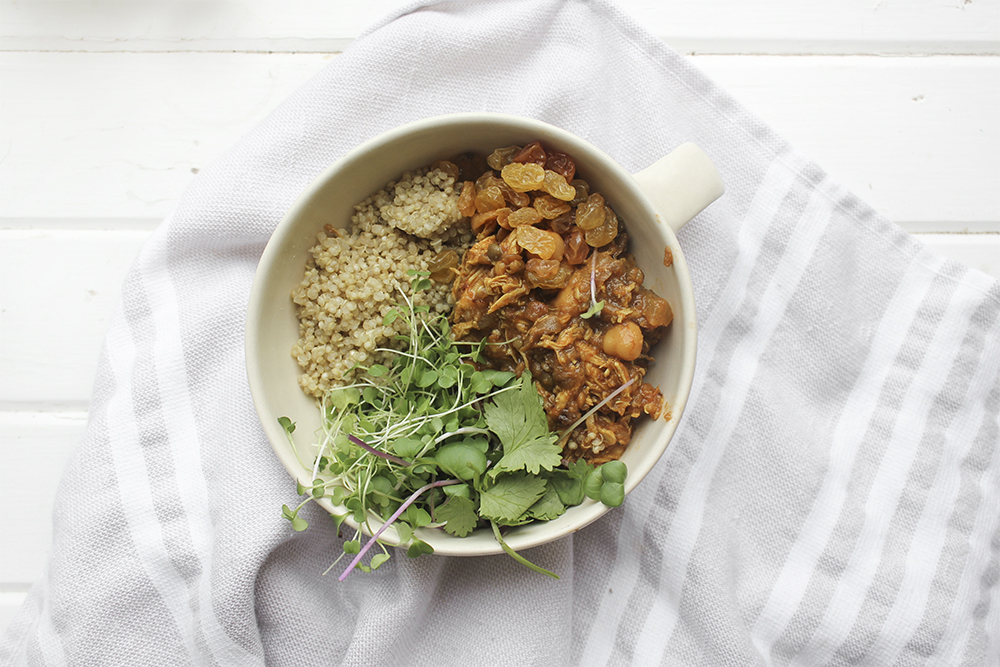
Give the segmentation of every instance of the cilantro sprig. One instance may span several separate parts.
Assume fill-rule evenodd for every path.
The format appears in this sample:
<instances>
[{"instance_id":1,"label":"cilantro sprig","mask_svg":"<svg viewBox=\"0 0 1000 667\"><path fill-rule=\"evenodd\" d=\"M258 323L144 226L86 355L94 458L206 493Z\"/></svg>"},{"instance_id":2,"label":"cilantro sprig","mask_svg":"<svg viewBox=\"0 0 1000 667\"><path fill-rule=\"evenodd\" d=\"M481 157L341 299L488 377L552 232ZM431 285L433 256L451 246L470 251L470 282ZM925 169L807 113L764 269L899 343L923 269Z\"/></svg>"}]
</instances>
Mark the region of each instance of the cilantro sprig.
<instances>
[{"instance_id":1,"label":"cilantro sprig","mask_svg":"<svg viewBox=\"0 0 1000 667\"><path fill-rule=\"evenodd\" d=\"M522 375L478 368L484 344L453 341L447 319L403 292L403 301L384 316L386 325L404 317L410 335L397 337L398 348L384 348L392 357L391 363L371 365L359 382L331 391L322 404L323 423L315 459L301 462L311 473L312 484L297 483L297 492L306 497L295 509L283 505L282 513L299 532L309 525L298 513L310 501L326 498L345 512L333 516L338 529L349 516L357 527L331 568L347 555L351 559L340 577L341 581L355 569L374 571L392 557L380 538L391 525L411 558L434 550L418 536L420 529L437 529L462 538L479 529L492 530L503 550L534 571L556 577L513 551L503 538L502 528L555 519L588 497L616 507L623 497L624 465L616 462L609 474L581 460L564 466L559 434L550 432L543 404L529 372ZM415 273L410 293L415 294L430 284L425 272ZM294 423L284 417L278 419L294 449ZM365 564L362 560L375 546L381 549ZM373 537L362 545L361 526Z\"/></svg>"}]
</instances>

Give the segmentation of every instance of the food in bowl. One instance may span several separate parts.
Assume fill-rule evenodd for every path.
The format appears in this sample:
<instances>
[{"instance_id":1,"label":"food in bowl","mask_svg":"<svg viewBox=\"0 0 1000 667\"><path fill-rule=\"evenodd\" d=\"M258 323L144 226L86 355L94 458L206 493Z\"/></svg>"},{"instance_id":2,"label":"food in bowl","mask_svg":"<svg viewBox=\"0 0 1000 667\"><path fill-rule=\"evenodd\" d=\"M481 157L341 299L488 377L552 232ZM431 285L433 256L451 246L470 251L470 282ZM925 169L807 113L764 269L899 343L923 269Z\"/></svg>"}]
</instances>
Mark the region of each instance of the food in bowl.
<instances>
[{"instance_id":1,"label":"food in bowl","mask_svg":"<svg viewBox=\"0 0 1000 667\"><path fill-rule=\"evenodd\" d=\"M313 484L298 489L310 499L327 497L347 510L340 517L368 527L373 537L362 549L359 532L343 548L354 557L341 578L356 568L376 568L389 557L385 547L364 566L361 559L391 523L413 557L431 550L412 530L434 526L458 538L489 527L504 550L533 569L551 574L527 562L504 543L502 528L553 519L588 497L614 507L623 502L626 467L619 459L630 441L632 421L645 414L656 418L666 410L660 390L643 381L651 347L671 322L670 304L643 286L643 274L627 252L628 234L607 201L576 176L573 158L536 142L497 149L487 157L466 154L407 174L359 204L348 230L321 229L303 280L292 296L299 308L300 338L292 353L302 368L301 388L319 401L325 423L316 458L301 464L312 471ZM306 527L297 510L283 509L297 530ZM378 531L370 528L375 518L383 522ZM283 417L289 436L295 426Z\"/></svg>"},{"instance_id":2,"label":"food in bowl","mask_svg":"<svg viewBox=\"0 0 1000 667\"><path fill-rule=\"evenodd\" d=\"M385 322L384 317L397 302L401 289L409 294L410 272L429 272L450 257L454 257L470 245L472 238L468 223L459 212L455 176L435 167L410 171L355 206L350 226L343 230L327 225L317 233L317 244L311 249L302 281L291 295L297 307L300 334L292 353L301 368L300 385L309 396L322 400L331 389L344 385L365 373L365 367L390 361L393 353L380 349L392 343L394 336L408 334L405 321ZM415 306L426 306L438 314L451 311L450 284L436 281L413 297Z\"/></svg>"}]
</instances>

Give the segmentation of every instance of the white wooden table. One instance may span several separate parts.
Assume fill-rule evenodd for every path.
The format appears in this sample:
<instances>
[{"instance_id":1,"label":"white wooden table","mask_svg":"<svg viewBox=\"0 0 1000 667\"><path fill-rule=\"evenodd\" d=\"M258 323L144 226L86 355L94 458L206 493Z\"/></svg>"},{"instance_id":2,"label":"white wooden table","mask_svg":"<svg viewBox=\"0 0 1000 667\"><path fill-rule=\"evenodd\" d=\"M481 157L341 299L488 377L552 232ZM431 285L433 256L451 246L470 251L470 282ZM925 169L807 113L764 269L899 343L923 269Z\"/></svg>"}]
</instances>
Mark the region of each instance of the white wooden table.
<instances>
[{"instance_id":1,"label":"white wooden table","mask_svg":"<svg viewBox=\"0 0 1000 667\"><path fill-rule=\"evenodd\" d=\"M84 429L100 347L126 271L152 229L169 213L186 185L293 90L337 56L368 25L403 2L399 0L61 0L0 0L0 518L0 628L4 627L43 568L49 545L52 502L61 471ZM822 167L934 250L1000 278L1000 0L620 0L623 8L717 81Z\"/></svg>"}]
</instances>

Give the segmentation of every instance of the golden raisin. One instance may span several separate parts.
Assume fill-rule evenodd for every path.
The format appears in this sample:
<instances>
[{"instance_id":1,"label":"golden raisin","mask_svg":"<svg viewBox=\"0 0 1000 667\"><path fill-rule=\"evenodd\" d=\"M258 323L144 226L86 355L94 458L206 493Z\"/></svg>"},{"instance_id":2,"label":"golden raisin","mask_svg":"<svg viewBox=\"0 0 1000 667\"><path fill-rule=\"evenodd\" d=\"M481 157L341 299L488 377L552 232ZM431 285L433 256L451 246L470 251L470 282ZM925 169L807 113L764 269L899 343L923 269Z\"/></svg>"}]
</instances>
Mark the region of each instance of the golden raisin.
<instances>
[{"instance_id":1,"label":"golden raisin","mask_svg":"<svg viewBox=\"0 0 1000 667\"><path fill-rule=\"evenodd\" d=\"M457 165L450 161L442 160L433 163L430 168L432 170L440 170L457 180L460 174L460 169Z\"/></svg>"},{"instance_id":2,"label":"golden raisin","mask_svg":"<svg viewBox=\"0 0 1000 667\"><path fill-rule=\"evenodd\" d=\"M479 191L476 196L475 201L476 210L481 213L497 209L504 207L505 203L503 196L499 188L494 185L491 185Z\"/></svg>"},{"instance_id":3,"label":"golden raisin","mask_svg":"<svg viewBox=\"0 0 1000 667\"><path fill-rule=\"evenodd\" d=\"M509 207L505 207L498 210L496 219L499 225L505 229L511 229L511 225L509 224L508 219L512 211Z\"/></svg>"},{"instance_id":4,"label":"golden raisin","mask_svg":"<svg viewBox=\"0 0 1000 667\"><path fill-rule=\"evenodd\" d=\"M570 185L573 185L576 191L576 195L570 202L572 206L577 206L585 201L589 195L589 184L585 181L578 179L571 181Z\"/></svg>"},{"instance_id":5,"label":"golden raisin","mask_svg":"<svg viewBox=\"0 0 1000 667\"><path fill-rule=\"evenodd\" d=\"M531 199L529 195L523 192L517 192L510 187L503 179L494 178L493 182L501 191L506 201L519 208L531 205Z\"/></svg>"},{"instance_id":6,"label":"golden raisin","mask_svg":"<svg viewBox=\"0 0 1000 667\"><path fill-rule=\"evenodd\" d=\"M553 259L533 259L527 261L525 267L525 277L532 286L536 287L541 283L555 278L558 273L560 262Z\"/></svg>"},{"instance_id":7,"label":"golden raisin","mask_svg":"<svg viewBox=\"0 0 1000 667\"><path fill-rule=\"evenodd\" d=\"M669 246L665 246L663 264L666 268L672 266L673 262L673 256L671 248Z\"/></svg>"},{"instance_id":8,"label":"golden raisin","mask_svg":"<svg viewBox=\"0 0 1000 667\"><path fill-rule=\"evenodd\" d=\"M523 225L536 225L543 219L542 215L534 208L529 206L515 210L507 217L507 224L513 227L519 227Z\"/></svg>"},{"instance_id":9,"label":"golden raisin","mask_svg":"<svg viewBox=\"0 0 1000 667\"><path fill-rule=\"evenodd\" d=\"M544 181L545 175L545 170L541 165L534 163L511 163L504 167L501 174L504 181L514 190L518 192L527 192L533 190L539 189Z\"/></svg>"},{"instance_id":10,"label":"golden raisin","mask_svg":"<svg viewBox=\"0 0 1000 667\"><path fill-rule=\"evenodd\" d=\"M492 185L495 185L497 180L498 180L491 170L487 170L476 178L475 185L478 192Z\"/></svg>"},{"instance_id":11,"label":"golden raisin","mask_svg":"<svg viewBox=\"0 0 1000 667\"><path fill-rule=\"evenodd\" d=\"M450 157L448 161L456 165L459 170L458 180L473 180L489 168L484 157L481 153L466 152Z\"/></svg>"},{"instance_id":12,"label":"golden raisin","mask_svg":"<svg viewBox=\"0 0 1000 667\"><path fill-rule=\"evenodd\" d=\"M502 225L500 218L509 215L510 209L505 207L477 213L472 216L471 223L471 228L473 232L479 232L486 224L494 221Z\"/></svg>"},{"instance_id":13,"label":"golden raisin","mask_svg":"<svg viewBox=\"0 0 1000 667\"><path fill-rule=\"evenodd\" d=\"M585 231L585 238L588 244L593 247L601 247L612 241L618 233L618 220L616 215L609 207L605 206L604 209L605 215L605 219L601 225L595 228Z\"/></svg>"},{"instance_id":14,"label":"golden raisin","mask_svg":"<svg viewBox=\"0 0 1000 667\"><path fill-rule=\"evenodd\" d=\"M599 193L594 193L588 196L587 200L579 205L576 211L576 222L577 226L586 231L597 228L605 222L606 215L605 210L605 203L603 198Z\"/></svg>"},{"instance_id":15,"label":"golden raisin","mask_svg":"<svg viewBox=\"0 0 1000 667\"><path fill-rule=\"evenodd\" d=\"M454 277L456 273L454 269L459 265L459 259L457 254L453 249L448 249L440 252L428 261L428 269L432 280L443 283L450 282Z\"/></svg>"},{"instance_id":16,"label":"golden raisin","mask_svg":"<svg viewBox=\"0 0 1000 667\"><path fill-rule=\"evenodd\" d=\"M527 145L511 158L513 162L522 163L534 163L545 166L547 157L545 151L542 147L540 141L535 141Z\"/></svg>"},{"instance_id":17,"label":"golden raisin","mask_svg":"<svg viewBox=\"0 0 1000 667\"><path fill-rule=\"evenodd\" d=\"M560 289L566 286L569 282L575 270L564 262L560 262L556 271L551 277L543 278L539 276L535 275L535 286L542 289ZM533 259L528 261L526 267L532 262L555 262L555 260L539 260ZM532 277L526 268L526 277L530 282Z\"/></svg>"},{"instance_id":18,"label":"golden raisin","mask_svg":"<svg viewBox=\"0 0 1000 667\"><path fill-rule=\"evenodd\" d=\"M525 250L543 259L552 259L561 260L564 253L564 243L561 236L553 232L528 225L524 225L516 228L515 232L518 245Z\"/></svg>"},{"instance_id":19,"label":"golden raisin","mask_svg":"<svg viewBox=\"0 0 1000 667\"><path fill-rule=\"evenodd\" d=\"M539 196L534 199L533 206L544 219L555 219L567 213L571 210L571 206L567 202L557 199L549 194L545 194Z\"/></svg>"},{"instance_id":20,"label":"golden raisin","mask_svg":"<svg viewBox=\"0 0 1000 667\"><path fill-rule=\"evenodd\" d=\"M575 198L576 194L576 189L567 183L565 179L559 174L550 170L545 170L542 188L544 190L554 197L563 201L569 201Z\"/></svg>"},{"instance_id":21,"label":"golden raisin","mask_svg":"<svg viewBox=\"0 0 1000 667\"><path fill-rule=\"evenodd\" d=\"M564 153L556 151L549 151L545 165L547 169L551 170L561 175L568 182L572 181L575 174L576 167L574 160L568 155Z\"/></svg>"},{"instance_id":22,"label":"golden raisin","mask_svg":"<svg viewBox=\"0 0 1000 667\"><path fill-rule=\"evenodd\" d=\"M510 163L515 155L521 152L521 147L514 145L495 149L487 158L488 165L494 170L499 171L505 166Z\"/></svg>"},{"instance_id":23,"label":"golden raisin","mask_svg":"<svg viewBox=\"0 0 1000 667\"><path fill-rule=\"evenodd\" d=\"M572 209L554 219L549 222L549 228L555 232L565 236L572 229L577 229L574 222L574 215Z\"/></svg>"},{"instance_id":24,"label":"golden raisin","mask_svg":"<svg viewBox=\"0 0 1000 667\"><path fill-rule=\"evenodd\" d=\"M476 211L475 196L476 198L476 189L473 181L464 181L458 201L458 207L461 215L465 217L471 217Z\"/></svg>"},{"instance_id":25,"label":"golden raisin","mask_svg":"<svg viewBox=\"0 0 1000 667\"><path fill-rule=\"evenodd\" d=\"M494 275L510 275L519 273L524 269L525 265L523 258L517 254L507 254L502 256L500 260L494 266Z\"/></svg>"},{"instance_id":26,"label":"golden raisin","mask_svg":"<svg viewBox=\"0 0 1000 667\"><path fill-rule=\"evenodd\" d=\"M574 228L567 236L564 240L565 246L564 257L569 264L576 265L583 264L586 260L590 252L590 247L586 242L583 231L578 228Z\"/></svg>"}]
</instances>

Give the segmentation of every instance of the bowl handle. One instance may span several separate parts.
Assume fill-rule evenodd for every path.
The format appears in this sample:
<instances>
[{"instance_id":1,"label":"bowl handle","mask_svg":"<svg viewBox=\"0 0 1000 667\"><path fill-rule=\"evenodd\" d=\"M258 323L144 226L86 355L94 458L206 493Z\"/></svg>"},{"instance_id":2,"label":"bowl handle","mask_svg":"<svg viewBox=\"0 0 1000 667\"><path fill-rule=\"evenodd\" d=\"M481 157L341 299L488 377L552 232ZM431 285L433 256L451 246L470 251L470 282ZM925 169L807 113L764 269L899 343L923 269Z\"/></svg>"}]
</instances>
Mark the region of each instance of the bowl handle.
<instances>
[{"instance_id":1,"label":"bowl handle","mask_svg":"<svg viewBox=\"0 0 1000 667\"><path fill-rule=\"evenodd\" d=\"M651 201L660 221L670 226L675 233L705 208L723 194L724 186L719 172L707 154L691 142L683 144L645 169L633 175L641 189Z\"/></svg>"}]
</instances>

